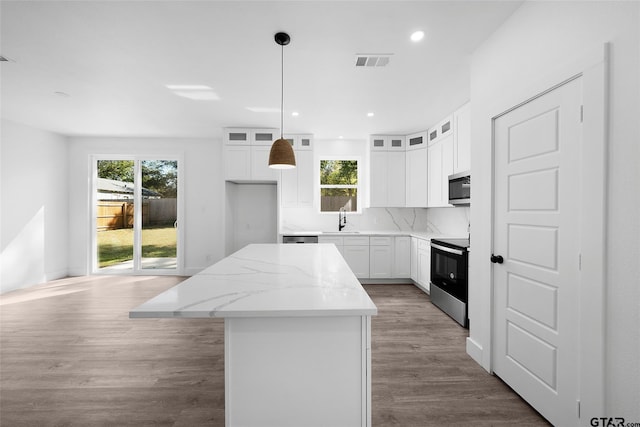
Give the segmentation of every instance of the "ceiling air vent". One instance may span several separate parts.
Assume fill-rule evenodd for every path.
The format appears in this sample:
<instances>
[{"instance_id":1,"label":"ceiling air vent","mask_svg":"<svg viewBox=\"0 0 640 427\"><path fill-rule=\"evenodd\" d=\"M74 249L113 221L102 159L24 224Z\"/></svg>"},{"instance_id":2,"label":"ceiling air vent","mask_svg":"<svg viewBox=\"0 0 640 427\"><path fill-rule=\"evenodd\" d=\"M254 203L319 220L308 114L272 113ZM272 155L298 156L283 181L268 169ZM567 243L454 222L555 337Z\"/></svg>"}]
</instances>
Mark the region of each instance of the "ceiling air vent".
<instances>
[{"instance_id":1,"label":"ceiling air vent","mask_svg":"<svg viewBox=\"0 0 640 427\"><path fill-rule=\"evenodd\" d=\"M356 54L356 67L383 67L388 65L392 54Z\"/></svg>"}]
</instances>

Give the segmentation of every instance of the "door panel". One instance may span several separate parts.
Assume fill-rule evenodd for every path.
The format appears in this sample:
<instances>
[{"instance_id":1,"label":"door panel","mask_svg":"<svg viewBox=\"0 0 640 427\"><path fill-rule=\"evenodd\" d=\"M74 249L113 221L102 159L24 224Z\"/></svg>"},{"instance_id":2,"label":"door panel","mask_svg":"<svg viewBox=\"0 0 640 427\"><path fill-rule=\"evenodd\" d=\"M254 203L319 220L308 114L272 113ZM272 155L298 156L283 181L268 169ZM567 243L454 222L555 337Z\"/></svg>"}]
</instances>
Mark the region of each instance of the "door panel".
<instances>
[{"instance_id":1,"label":"door panel","mask_svg":"<svg viewBox=\"0 0 640 427\"><path fill-rule=\"evenodd\" d=\"M504 264L494 264L494 372L499 376L553 424L566 426L577 425L578 376L579 298L579 253L580 249L579 168L581 129L580 121L581 79L576 79L496 118L494 122L494 254L503 256Z\"/></svg>"}]
</instances>

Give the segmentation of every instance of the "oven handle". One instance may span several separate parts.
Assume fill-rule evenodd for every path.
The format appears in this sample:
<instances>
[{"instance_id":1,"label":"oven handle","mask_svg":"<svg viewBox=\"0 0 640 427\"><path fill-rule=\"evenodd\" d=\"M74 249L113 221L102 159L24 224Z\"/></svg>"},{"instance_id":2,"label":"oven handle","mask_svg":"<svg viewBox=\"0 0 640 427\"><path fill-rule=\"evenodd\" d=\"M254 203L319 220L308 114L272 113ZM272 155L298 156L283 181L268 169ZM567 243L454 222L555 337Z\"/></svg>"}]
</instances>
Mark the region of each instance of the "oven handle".
<instances>
[{"instance_id":1,"label":"oven handle","mask_svg":"<svg viewBox=\"0 0 640 427\"><path fill-rule=\"evenodd\" d=\"M431 243L431 247L445 252L452 253L458 255L463 255L464 251L447 247L436 244L432 242Z\"/></svg>"}]
</instances>

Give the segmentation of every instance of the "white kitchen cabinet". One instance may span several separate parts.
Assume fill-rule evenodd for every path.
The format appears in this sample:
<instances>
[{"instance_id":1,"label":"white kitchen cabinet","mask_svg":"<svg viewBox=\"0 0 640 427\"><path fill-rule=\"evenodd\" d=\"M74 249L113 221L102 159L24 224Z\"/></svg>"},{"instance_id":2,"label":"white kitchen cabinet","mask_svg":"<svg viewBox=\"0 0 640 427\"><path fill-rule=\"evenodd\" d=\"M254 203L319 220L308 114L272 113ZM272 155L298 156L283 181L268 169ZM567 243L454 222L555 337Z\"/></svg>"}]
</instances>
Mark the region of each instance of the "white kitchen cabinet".
<instances>
[{"instance_id":1,"label":"white kitchen cabinet","mask_svg":"<svg viewBox=\"0 0 640 427\"><path fill-rule=\"evenodd\" d=\"M370 269L369 278L392 278L393 247L393 239L389 236L371 236L369 249L370 257Z\"/></svg>"},{"instance_id":2,"label":"white kitchen cabinet","mask_svg":"<svg viewBox=\"0 0 640 427\"><path fill-rule=\"evenodd\" d=\"M407 236L395 236L394 241L393 260L392 277L397 278L407 278L411 277L411 237Z\"/></svg>"},{"instance_id":3,"label":"white kitchen cabinet","mask_svg":"<svg viewBox=\"0 0 640 427\"><path fill-rule=\"evenodd\" d=\"M268 166L269 157L271 145L255 145L250 147L251 167L251 171L250 180L255 181L276 181L279 175L279 171Z\"/></svg>"},{"instance_id":4,"label":"white kitchen cabinet","mask_svg":"<svg viewBox=\"0 0 640 427\"><path fill-rule=\"evenodd\" d=\"M386 151L370 151L370 207L387 207L387 202L389 189L388 180L388 160Z\"/></svg>"},{"instance_id":5,"label":"white kitchen cabinet","mask_svg":"<svg viewBox=\"0 0 640 427\"><path fill-rule=\"evenodd\" d=\"M420 149L413 150L406 153L406 207L427 207L428 161L428 151L425 143Z\"/></svg>"},{"instance_id":6,"label":"white kitchen cabinet","mask_svg":"<svg viewBox=\"0 0 640 427\"><path fill-rule=\"evenodd\" d=\"M427 207L437 207L450 206L448 202L448 176L453 173L453 155L454 147L453 135L450 134L428 147L428 188Z\"/></svg>"},{"instance_id":7,"label":"white kitchen cabinet","mask_svg":"<svg viewBox=\"0 0 640 427\"><path fill-rule=\"evenodd\" d=\"M280 183L281 195L281 207L309 207L313 206L313 151L304 149L302 150L295 150L296 162L296 168L282 170Z\"/></svg>"},{"instance_id":8,"label":"white kitchen cabinet","mask_svg":"<svg viewBox=\"0 0 640 427\"><path fill-rule=\"evenodd\" d=\"M225 145L250 145L251 141L251 129L224 128L224 141Z\"/></svg>"},{"instance_id":9,"label":"white kitchen cabinet","mask_svg":"<svg viewBox=\"0 0 640 427\"><path fill-rule=\"evenodd\" d=\"M403 151L387 151L387 181L388 185L387 202L387 207L406 207L406 153Z\"/></svg>"},{"instance_id":10,"label":"white kitchen cabinet","mask_svg":"<svg viewBox=\"0 0 640 427\"><path fill-rule=\"evenodd\" d=\"M405 136L396 136L372 135L370 138L370 155L369 180L370 188L369 207L405 207L405 178L406 180L405 171L406 167L405 160Z\"/></svg>"},{"instance_id":11,"label":"white kitchen cabinet","mask_svg":"<svg viewBox=\"0 0 640 427\"><path fill-rule=\"evenodd\" d=\"M344 256L344 241L342 236L341 236L320 235L319 237L318 235L318 243L325 243L334 244L338 249L340 253Z\"/></svg>"},{"instance_id":12,"label":"white kitchen cabinet","mask_svg":"<svg viewBox=\"0 0 640 427\"><path fill-rule=\"evenodd\" d=\"M225 145L225 180L246 180L250 179L251 173L251 147L248 145L236 145Z\"/></svg>"},{"instance_id":13,"label":"white kitchen cabinet","mask_svg":"<svg viewBox=\"0 0 640 427\"><path fill-rule=\"evenodd\" d=\"M369 252L369 236L345 236L344 239L343 255L347 263L357 278L369 278L370 259Z\"/></svg>"},{"instance_id":14,"label":"white kitchen cabinet","mask_svg":"<svg viewBox=\"0 0 640 427\"><path fill-rule=\"evenodd\" d=\"M445 118L428 131L428 145L431 145L448 136L453 134L453 116L451 115Z\"/></svg>"},{"instance_id":15,"label":"white kitchen cabinet","mask_svg":"<svg viewBox=\"0 0 640 427\"><path fill-rule=\"evenodd\" d=\"M453 159L454 157L453 174L470 170L471 129L470 122L470 103L468 102L453 113L453 125L454 129L453 133L454 137L454 148Z\"/></svg>"},{"instance_id":16,"label":"white kitchen cabinet","mask_svg":"<svg viewBox=\"0 0 640 427\"><path fill-rule=\"evenodd\" d=\"M410 260L411 258L410 267L411 271L410 272L410 278L416 283L418 279L418 266L417 262L418 254L418 241L419 239L415 237L411 237Z\"/></svg>"},{"instance_id":17,"label":"white kitchen cabinet","mask_svg":"<svg viewBox=\"0 0 640 427\"><path fill-rule=\"evenodd\" d=\"M428 131L418 132L419 133L411 134L406 136L406 151L417 150L427 146L428 135Z\"/></svg>"},{"instance_id":18,"label":"white kitchen cabinet","mask_svg":"<svg viewBox=\"0 0 640 427\"><path fill-rule=\"evenodd\" d=\"M418 239L417 268L417 281L418 285L428 292L430 291L430 244L429 240Z\"/></svg>"},{"instance_id":19,"label":"white kitchen cabinet","mask_svg":"<svg viewBox=\"0 0 640 427\"><path fill-rule=\"evenodd\" d=\"M313 134L285 134L284 138L288 140L292 146L296 151L304 151L313 150Z\"/></svg>"},{"instance_id":20,"label":"white kitchen cabinet","mask_svg":"<svg viewBox=\"0 0 640 427\"><path fill-rule=\"evenodd\" d=\"M405 136L399 135L370 135L370 151L405 151L405 143L406 139Z\"/></svg>"},{"instance_id":21,"label":"white kitchen cabinet","mask_svg":"<svg viewBox=\"0 0 640 427\"><path fill-rule=\"evenodd\" d=\"M276 181L279 175L277 170L272 169L268 167L268 160L271 144L277 136L277 130L271 129L225 128L224 132L225 180L232 181L256 181L254 182L267 181L269 182Z\"/></svg>"}]
</instances>

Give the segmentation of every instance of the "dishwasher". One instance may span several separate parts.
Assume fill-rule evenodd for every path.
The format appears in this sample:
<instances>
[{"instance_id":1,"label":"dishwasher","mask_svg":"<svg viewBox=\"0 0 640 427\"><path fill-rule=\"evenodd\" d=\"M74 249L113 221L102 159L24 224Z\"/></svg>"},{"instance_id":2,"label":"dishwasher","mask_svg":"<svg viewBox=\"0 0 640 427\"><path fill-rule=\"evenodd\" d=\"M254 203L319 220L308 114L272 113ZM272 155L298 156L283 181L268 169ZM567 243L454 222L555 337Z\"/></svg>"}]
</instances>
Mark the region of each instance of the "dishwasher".
<instances>
[{"instance_id":1,"label":"dishwasher","mask_svg":"<svg viewBox=\"0 0 640 427\"><path fill-rule=\"evenodd\" d=\"M299 244L318 243L318 235L283 235L283 242L281 243L288 244L292 243Z\"/></svg>"}]
</instances>

